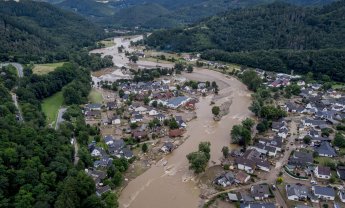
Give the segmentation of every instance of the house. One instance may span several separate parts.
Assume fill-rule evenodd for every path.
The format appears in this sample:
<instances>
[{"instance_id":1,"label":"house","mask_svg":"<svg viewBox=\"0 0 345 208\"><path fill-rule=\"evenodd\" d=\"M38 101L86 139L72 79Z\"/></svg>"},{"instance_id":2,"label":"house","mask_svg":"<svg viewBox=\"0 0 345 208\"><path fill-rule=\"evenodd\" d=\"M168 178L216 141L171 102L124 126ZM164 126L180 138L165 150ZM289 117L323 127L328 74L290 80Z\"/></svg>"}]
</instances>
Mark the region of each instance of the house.
<instances>
[{"instance_id":1,"label":"house","mask_svg":"<svg viewBox=\"0 0 345 208\"><path fill-rule=\"evenodd\" d=\"M175 119L180 128L186 128L187 126L187 125L184 121L182 117L183 116L176 116Z\"/></svg>"},{"instance_id":2,"label":"house","mask_svg":"<svg viewBox=\"0 0 345 208\"><path fill-rule=\"evenodd\" d=\"M315 152L317 152L319 156L328 157L333 157L337 156L337 155L333 147L331 147L330 143L325 141L320 144L320 146L314 148Z\"/></svg>"},{"instance_id":3,"label":"house","mask_svg":"<svg viewBox=\"0 0 345 208\"><path fill-rule=\"evenodd\" d=\"M121 149L123 149L125 146L126 145L123 139L117 139L119 140L114 140L113 143L108 149L109 154L114 155L118 155L120 153Z\"/></svg>"},{"instance_id":4,"label":"house","mask_svg":"<svg viewBox=\"0 0 345 208\"><path fill-rule=\"evenodd\" d=\"M109 146L111 146L114 142L114 140L112 136L111 135L107 135L106 137L105 135L104 142Z\"/></svg>"},{"instance_id":5,"label":"house","mask_svg":"<svg viewBox=\"0 0 345 208\"><path fill-rule=\"evenodd\" d=\"M171 138L178 137L182 137L184 133L185 132L181 129L172 129L174 130L170 130L169 133L169 137L173 137Z\"/></svg>"},{"instance_id":6,"label":"house","mask_svg":"<svg viewBox=\"0 0 345 208\"><path fill-rule=\"evenodd\" d=\"M96 147L92 150L91 155L91 156L96 157L102 156L102 155L104 151L103 149L99 147Z\"/></svg>"},{"instance_id":7,"label":"house","mask_svg":"<svg viewBox=\"0 0 345 208\"><path fill-rule=\"evenodd\" d=\"M268 198L271 194L269 188L270 187L266 184L262 184L258 185L253 185L250 190L251 194L254 198L256 200L262 200Z\"/></svg>"},{"instance_id":8,"label":"house","mask_svg":"<svg viewBox=\"0 0 345 208\"><path fill-rule=\"evenodd\" d=\"M155 109L151 109L149 112L149 116L156 116L160 113Z\"/></svg>"},{"instance_id":9,"label":"house","mask_svg":"<svg viewBox=\"0 0 345 208\"><path fill-rule=\"evenodd\" d=\"M96 195L100 197L101 196L103 196L101 195L107 192L111 191L111 189L109 185L105 185L107 186L100 187L96 189Z\"/></svg>"},{"instance_id":10,"label":"house","mask_svg":"<svg viewBox=\"0 0 345 208\"><path fill-rule=\"evenodd\" d=\"M237 194L235 193L229 193L231 192L227 193L227 194L229 201L233 202L238 201L239 201L239 198Z\"/></svg>"},{"instance_id":11,"label":"house","mask_svg":"<svg viewBox=\"0 0 345 208\"><path fill-rule=\"evenodd\" d=\"M189 101L190 98L189 98L185 96L178 96L180 97L175 97L168 100L166 104L167 107L174 109L176 109L185 104Z\"/></svg>"},{"instance_id":12,"label":"house","mask_svg":"<svg viewBox=\"0 0 345 208\"><path fill-rule=\"evenodd\" d=\"M116 156L120 158L121 158L121 157L126 159L128 160L132 158L133 156L133 152L129 149L125 147L126 148L121 149L119 153L120 154Z\"/></svg>"},{"instance_id":13,"label":"house","mask_svg":"<svg viewBox=\"0 0 345 208\"><path fill-rule=\"evenodd\" d=\"M136 130L132 132L132 136L137 140L141 140L139 141L147 139L148 135L149 134L145 131L142 131Z\"/></svg>"},{"instance_id":14,"label":"house","mask_svg":"<svg viewBox=\"0 0 345 208\"><path fill-rule=\"evenodd\" d=\"M235 163L237 164L237 168L240 170L243 170L248 173L253 174L256 166L255 162L251 160L241 157L235 159Z\"/></svg>"},{"instance_id":15,"label":"house","mask_svg":"<svg viewBox=\"0 0 345 208\"><path fill-rule=\"evenodd\" d=\"M313 186L312 189L314 195L319 199L330 200L334 200L335 198L335 192L333 188L331 187L325 187L317 186Z\"/></svg>"},{"instance_id":16,"label":"house","mask_svg":"<svg viewBox=\"0 0 345 208\"><path fill-rule=\"evenodd\" d=\"M220 186L226 187L231 185L235 183L235 177L233 173L232 172L228 172L226 173L221 176L216 178L215 183L218 185L222 185Z\"/></svg>"},{"instance_id":17,"label":"house","mask_svg":"<svg viewBox=\"0 0 345 208\"><path fill-rule=\"evenodd\" d=\"M240 208L276 208L276 207L273 203L257 202L249 202L251 203L244 202L246 203L241 203L240 206Z\"/></svg>"},{"instance_id":18,"label":"house","mask_svg":"<svg viewBox=\"0 0 345 208\"><path fill-rule=\"evenodd\" d=\"M331 169L328 167L321 166L317 166L314 171L314 173L317 178L324 179L330 179L331 177Z\"/></svg>"},{"instance_id":19,"label":"house","mask_svg":"<svg viewBox=\"0 0 345 208\"><path fill-rule=\"evenodd\" d=\"M85 115L87 118L88 119L100 119L101 117L101 111L99 110L95 110L93 111L85 111Z\"/></svg>"},{"instance_id":20,"label":"house","mask_svg":"<svg viewBox=\"0 0 345 208\"><path fill-rule=\"evenodd\" d=\"M102 167L100 168L105 168L109 167L112 163L113 159L108 157L107 155L104 155L101 159L94 162L94 166L95 168Z\"/></svg>"},{"instance_id":21,"label":"house","mask_svg":"<svg viewBox=\"0 0 345 208\"><path fill-rule=\"evenodd\" d=\"M339 190L338 193L340 199L344 204L345 202L345 190Z\"/></svg>"},{"instance_id":22,"label":"house","mask_svg":"<svg viewBox=\"0 0 345 208\"><path fill-rule=\"evenodd\" d=\"M288 131L289 133L288 129L280 129L277 135L282 138L286 139L288 135Z\"/></svg>"},{"instance_id":23,"label":"house","mask_svg":"<svg viewBox=\"0 0 345 208\"><path fill-rule=\"evenodd\" d=\"M131 118L130 122L133 123L142 122L143 120L143 116L140 114L136 114Z\"/></svg>"},{"instance_id":24,"label":"house","mask_svg":"<svg viewBox=\"0 0 345 208\"><path fill-rule=\"evenodd\" d=\"M338 166L336 170L338 176L341 180L345 180L345 166Z\"/></svg>"},{"instance_id":25,"label":"house","mask_svg":"<svg viewBox=\"0 0 345 208\"><path fill-rule=\"evenodd\" d=\"M156 115L155 118L156 118L161 122L163 122L166 118L166 116L165 115L160 113L161 114Z\"/></svg>"},{"instance_id":26,"label":"house","mask_svg":"<svg viewBox=\"0 0 345 208\"><path fill-rule=\"evenodd\" d=\"M87 104L85 107L85 109L92 111L100 111L102 106L101 104Z\"/></svg>"},{"instance_id":27,"label":"house","mask_svg":"<svg viewBox=\"0 0 345 208\"><path fill-rule=\"evenodd\" d=\"M285 188L286 188L287 198L290 200L299 201L303 201L307 200L308 196L308 189L305 185L299 184L287 184Z\"/></svg>"},{"instance_id":28,"label":"house","mask_svg":"<svg viewBox=\"0 0 345 208\"><path fill-rule=\"evenodd\" d=\"M262 154L271 156L275 157L277 153L277 149L274 147L258 142L260 143L258 143L251 147L252 148L256 149L256 150Z\"/></svg>"},{"instance_id":29,"label":"house","mask_svg":"<svg viewBox=\"0 0 345 208\"><path fill-rule=\"evenodd\" d=\"M169 153L173 151L174 147L173 143L169 142L168 142L164 143L164 144L161 148L160 150L165 153Z\"/></svg>"},{"instance_id":30,"label":"house","mask_svg":"<svg viewBox=\"0 0 345 208\"><path fill-rule=\"evenodd\" d=\"M112 124L115 125L120 125L121 124L121 120L120 116L115 116L110 120L112 120Z\"/></svg>"},{"instance_id":31,"label":"house","mask_svg":"<svg viewBox=\"0 0 345 208\"><path fill-rule=\"evenodd\" d=\"M305 167L311 164L313 164L313 157L312 153L301 151L295 151L292 156L290 156L288 163L290 165L301 167Z\"/></svg>"},{"instance_id":32,"label":"house","mask_svg":"<svg viewBox=\"0 0 345 208\"><path fill-rule=\"evenodd\" d=\"M106 104L106 108L109 110L113 110L117 108L117 103L113 101L111 102L107 102Z\"/></svg>"},{"instance_id":33,"label":"house","mask_svg":"<svg viewBox=\"0 0 345 208\"><path fill-rule=\"evenodd\" d=\"M250 178L250 175L249 175L242 171L238 172L235 176L235 182L239 184L242 184L247 183Z\"/></svg>"},{"instance_id":34,"label":"house","mask_svg":"<svg viewBox=\"0 0 345 208\"><path fill-rule=\"evenodd\" d=\"M147 113L147 108L143 107L144 106L140 106L134 109L134 111L135 111L142 115Z\"/></svg>"}]
</instances>

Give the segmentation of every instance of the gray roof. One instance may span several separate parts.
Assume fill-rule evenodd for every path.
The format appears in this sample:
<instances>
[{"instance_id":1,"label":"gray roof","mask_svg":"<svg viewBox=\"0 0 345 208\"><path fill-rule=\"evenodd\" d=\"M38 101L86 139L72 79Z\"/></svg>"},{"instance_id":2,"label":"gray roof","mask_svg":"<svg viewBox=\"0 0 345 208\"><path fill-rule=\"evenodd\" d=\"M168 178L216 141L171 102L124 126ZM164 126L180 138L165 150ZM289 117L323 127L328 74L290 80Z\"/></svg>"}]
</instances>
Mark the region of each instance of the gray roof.
<instances>
[{"instance_id":1,"label":"gray roof","mask_svg":"<svg viewBox=\"0 0 345 208\"><path fill-rule=\"evenodd\" d=\"M180 104L188 99L188 97L184 96L180 96L178 97L172 98L168 100L167 105L171 105L176 106L182 105Z\"/></svg>"},{"instance_id":2,"label":"gray roof","mask_svg":"<svg viewBox=\"0 0 345 208\"><path fill-rule=\"evenodd\" d=\"M253 185L251 189L251 193L253 197L264 197L264 195L270 195L270 193L269 188L267 184L261 184L259 185Z\"/></svg>"},{"instance_id":3,"label":"gray roof","mask_svg":"<svg viewBox=\"0 0 345 208\"><path fill-rule=\"evenodd\" d=\"M333 188L331 187L327 187L315 186L313 187L314 191L313 189L315 195L321 195L326 196L335 197L335 192Z\"/></svg>"},{"instance_id":4,"label":"gray roof","mask_svg":"<svg viewBox=\"0 0 345 208\"><path fill-rule=\"evenodd\" d=\"M308 196L308 188L305 186L301 184L287 184L286 187L287 196L291 196L306 197Z\"/></svg>"},{"instance_id":5,"label":"gray roof","mask_svg":"<svg viewBox=\"0 0 345 208\"><path fill-rule=\"evenodd\" d=\"M250 203L242 203L240 204L240 208L275 208L276 206L272 203L255 202L254 202Z\"/></svg>"},{"instance_id":6,"label":"gray roof","mask_svg":"<svg viewBox=\"0 0 345 208\"><path fill-rule=\"evenodd\" d=\"M329 142L322 142L320 146L319 147L315 147L315 151L319 153L319 155L323 155L321 154L335 156L337 155L333 147L331 147Z\"/></svg>"}]
</instances>

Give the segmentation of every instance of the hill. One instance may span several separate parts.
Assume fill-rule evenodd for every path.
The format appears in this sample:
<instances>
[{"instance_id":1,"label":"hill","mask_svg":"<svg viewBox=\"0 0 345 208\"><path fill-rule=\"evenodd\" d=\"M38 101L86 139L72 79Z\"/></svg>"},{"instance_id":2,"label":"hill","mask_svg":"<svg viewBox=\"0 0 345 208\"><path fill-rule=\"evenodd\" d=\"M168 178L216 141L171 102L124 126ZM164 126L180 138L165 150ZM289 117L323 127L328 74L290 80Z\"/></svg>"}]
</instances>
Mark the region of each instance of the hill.
<instances>
[{"instance_id":1,"label":"hill","mask_svg":"<svg viewBox=\"0 0 345 208\"><path fill-rule=\"evenodd\" d=\"M345 31L345 2L344 0L319 8L305 8L282 3L278 3L250 8L229 11L221 15L213 17L187 28L183 29L165 30L154 33L147 39L147 43L153 47L158 47L163 50L186 51L204 51L212 49L217 49L217 51L209 51L204 53L204 57L213 60L233 61L239 63L271 70L283 70L288 71L292 69L303 72L310 70L320 70L321 73L325 72L336 79L341 79L345 81L345 78L340 78L339 75L344 75L338 73L344 65L344 55L342 51L345 47L345 40L342 38ZM321 64L321 58L327 56ZM295 59L288 59L291 57Z\"/></svg>"},{"instance_id":2,"label":"hill","mask_svg":"<svg viewBox=\"0 0 345 208\"><path fill-rule=\"evenodd\" d=\"M129 27L142 26L142 24L152 19L169 13L169 10L158 4L149 3L147 4L142 4L134 6L129 8L123 9L118 12L109 20L106 20L110 23L114 23L119 26L125 27Z\"/></svg>"},{"instance_id":3,"label":"hill","mask_svg":"<svg viewBox=\"0 0 345 208\"><path fill-rule=\"evenodd\" d=\"M171 28L182 25L194 23L204 18L212 16L221 12L224 12L230 9L243 8L272 3L276 1L276 0L200 0L149 0L129 0L117 1L113 0L100 2L95 0L64 0L66 1L56 5L61 7L78 13L92 20L109 25L114 25L122 27L133 27L140 26L146 28ZM282 1L289 2L293 4L307 6L315 6L327 4L335 0L280 0ZM129 20L133 17L133 21Z\"/></svg>"},{"instance_id":4,"label":"hill","mask_svg":"<svg viewBox=\"0 0 345 208\"><path fill-rule=\"evenodd\" d=\"M104 35L102 29L89 22L85 19L73 13L64 11L47 3L41 2L35 2L27 0L21 0L20 2L10 1L0 1L0 60L15 59L21 61L46 61L51 62L55 59L64 59L68 55L67 51L78 49L82 47L93 46L96 40L100 39Z\"/></svg>"},{"instance_id":5,"label":"hill","mask_svg":"<svg viewBox=\"0 0 345 208\"><path fill-rule=\"evenodd\" d=\"M108 4L103 3L91 0L66 0L62 2L55 5L64 9L71 10L86 17L97 20L100 18L104 17L108 17L115 14L115 8L113 8Z\"/></svg>"}]
</instances>

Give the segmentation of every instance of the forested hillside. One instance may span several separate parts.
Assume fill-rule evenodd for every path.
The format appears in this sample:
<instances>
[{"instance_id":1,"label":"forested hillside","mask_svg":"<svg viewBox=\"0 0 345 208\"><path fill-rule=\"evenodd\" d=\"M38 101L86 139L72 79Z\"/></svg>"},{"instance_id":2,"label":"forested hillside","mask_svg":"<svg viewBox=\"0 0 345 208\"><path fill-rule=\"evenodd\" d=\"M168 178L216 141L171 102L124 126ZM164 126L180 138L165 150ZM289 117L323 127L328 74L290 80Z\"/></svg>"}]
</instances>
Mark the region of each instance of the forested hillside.
<instances>
[{"instance_id":1,"label":"forested hillside","mask_svg":"<svg viewBox=\"0 0 345 208\"><path fill-rule=\"evenodd\" d=\"M344 56L345 40L343 37L345 30L345 1L343 0L321 8L304 8L282 3L276 3L268 5L251 8L230 11L226 13L206 20L188 28L183 29L165 30L153 33L146 41L148 45L165 50L197 52L198 51L205 51L202 57L212 60L216 60L229 61L270 70L278 70L287 72L291 70L302 72L313 70L319 73L326 73L335 79L345 81L344 71L345 61Z\"/></svg>"},{"instance_id":2,"label":"forested hillside","mask_svg":"<svg viewBox=\"0 0 345 208\"><path fill-rule=\"evenodd\" d=\"M13 59L21 62L34 61L45 62L68 58L68 51L79 49L83 47L94 46L96 40L100 39L104 35L102 29L75 14L61 10L47 3L23 0L18 3L14 1L0 1L0 60L4 60Z\"/></svg>"},{"instance_id":3,"label":"forested hillside","mask_svg":"<svg viewBox=\"0 0 345 208\"><path fill-rule=\"evenodd\" d=\"M171 28L197 22L204 18L209 17L221 12L224 12L230 9L243 8L259 5L267 4L275 2L276 0L200 0L189 0L185 1L179 0L136 0L110 1L106 3L101 3L95 0L66 0L63 2L57 5L61 7L81 14L90 19L109 26L124 27L135 27L137 26L145 28ZM332 2L335 0L280 0L285 2L289 2L296 5L311 6L318 6ZM132 19L134 21L128 21Z\"/></svg>"}]
</instances>

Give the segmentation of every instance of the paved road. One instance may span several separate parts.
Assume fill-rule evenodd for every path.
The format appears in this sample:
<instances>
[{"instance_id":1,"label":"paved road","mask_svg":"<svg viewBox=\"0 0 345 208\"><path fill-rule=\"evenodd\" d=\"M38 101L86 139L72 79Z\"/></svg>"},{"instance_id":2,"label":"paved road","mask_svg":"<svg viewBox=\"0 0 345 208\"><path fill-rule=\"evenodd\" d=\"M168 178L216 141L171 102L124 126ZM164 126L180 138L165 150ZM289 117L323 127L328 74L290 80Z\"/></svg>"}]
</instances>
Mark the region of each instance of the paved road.
<instances>
[{"instance_id":1,"label":"paved road","mask_svg":"<svg viewBox=\"0 0 345 208\"><path fill-rule=\"evenodd\" d=\"M18 113L19 121L23 122L24 121L21 110L18 104L17 97L15 93L11 93L12 99L14 103L14 104L16 107L18 111Z\"/></svg>"},{"instance_id":2,"label":"paved road","mask_svg":"<svg viewBox=\"0 0 345 208\"><path fill-rule=\"evenodd\" d=\"M24 75L23 72L23 66L21 64L12 62L10 63L0 63L0 67L11 65L12 65L17 69L18 75L21 79Z\"/></svg>"},{"instance_id":3,"label":"paved road","mask_svg":"<svg viewBox=\"0 0 345 208\"><path fill-rule=\"evenodd\" d=\"M60 125L64 120L62 117L65 112L67 109L68 108L60 108L58 112L57 120L56 121L55 130L56 130L58 129Z\"/></svg>"}]
</instances>

